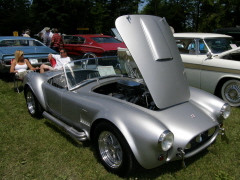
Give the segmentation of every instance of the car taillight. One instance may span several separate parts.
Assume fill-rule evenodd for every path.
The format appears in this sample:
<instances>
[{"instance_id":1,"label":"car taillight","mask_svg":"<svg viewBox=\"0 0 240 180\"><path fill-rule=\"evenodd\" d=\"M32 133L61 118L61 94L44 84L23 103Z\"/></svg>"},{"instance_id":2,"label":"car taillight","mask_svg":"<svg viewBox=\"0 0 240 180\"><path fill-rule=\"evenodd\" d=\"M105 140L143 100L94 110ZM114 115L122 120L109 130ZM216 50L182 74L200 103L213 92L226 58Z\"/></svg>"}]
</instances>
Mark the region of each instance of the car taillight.
<instances>
[{"instance_id":1,"label":"car taillight","mask_svg":"<svg viewBox=\"0 0 240 180\"><path fill-rule=\"evenodd\" d=\"M14 59L9 60L11 61L5 61L6 66L7 65L11 65Z\"/></svg>"}]
</instances>

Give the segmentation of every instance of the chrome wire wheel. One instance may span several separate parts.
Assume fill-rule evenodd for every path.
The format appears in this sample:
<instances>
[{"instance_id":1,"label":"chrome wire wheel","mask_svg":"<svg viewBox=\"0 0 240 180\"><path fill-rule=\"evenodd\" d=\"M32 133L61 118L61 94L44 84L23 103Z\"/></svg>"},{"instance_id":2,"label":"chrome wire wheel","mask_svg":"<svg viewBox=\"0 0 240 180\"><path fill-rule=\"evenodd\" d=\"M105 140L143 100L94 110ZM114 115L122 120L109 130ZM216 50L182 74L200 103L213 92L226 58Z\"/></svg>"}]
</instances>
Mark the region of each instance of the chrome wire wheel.
<instances>
[{"instance_id":1,"label":"chrome wire wheel","mask_svg":"<svg viewBox=\"0 0 240 180\"><path fill-rule=\"evenodd\" d=\"M230 80L226 82L225 82L223 86L222 87L221 93L223 100L224 100L232 106L240 106L240 81L236 80Z\"/></svg>"},{"instance_id":2,"label":"chrome wire wheel","mask_svg":"<svg viewBox=\"0 0 240 180\"><path fill-rule=\"evenodd\" d=\"M98 145L100 153L101 156L103 161L109 166L112 168L117 168L122 164L123 152L120 144L116 137L110 132L106 131L103 131L100 135L98 141Z\"/></svg>"},{"instance_id":3,"label":"chrome wire wheel","mask_svg":"<svg viewBox=\"0 0 240 180\"><path fill-rule=\"evenodd\" d=\"M26 96L26 100L28 111L29 109L30 114L35 114L35 109L36 109L34 96L31 91L28 91Z\"/></svg>"}]
</instances>

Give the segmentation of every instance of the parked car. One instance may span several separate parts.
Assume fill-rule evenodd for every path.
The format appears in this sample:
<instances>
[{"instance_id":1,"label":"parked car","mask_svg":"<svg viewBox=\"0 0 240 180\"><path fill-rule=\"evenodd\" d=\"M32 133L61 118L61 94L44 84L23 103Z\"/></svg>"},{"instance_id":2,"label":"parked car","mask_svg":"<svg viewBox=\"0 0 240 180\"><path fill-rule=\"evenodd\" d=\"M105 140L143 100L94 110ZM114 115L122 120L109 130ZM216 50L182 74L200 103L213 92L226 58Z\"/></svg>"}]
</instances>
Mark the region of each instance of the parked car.
<instances>
[{"instance_id":1,"label":"parked car","mask_svg":"<svg viewBox=\"0 0 240 180\"><path fill-rule=\"evenodd\" d=\"M223 98L227 102L232 106L240 106L240 62L239 64L240 56L240 50L235 43L234 39L230 36L218 34L210 33L175 33L174 35L182 60L184 63L186 75L190 86L202 89Z\"/></svg>"},{"instance_id":2,"label":"parked car","mask_svg":"<svg viewBox=\"0 0 240 180\"><path fill-rule=\"evenodd\" d=\"M131 172L140 165L144 168L149 169L157 167L171 161L180 160L191 157L206 148L214 142L218 135L224 133L223 124L225 119L229 116L231 107L218 97L196 88L190 88L184 75L184 67L171 31L165 19L156 16L140 15L128 15L119 17L116 21L116 26L128 48L119 48L117 57L101 57L72 61L64 65L63 71L50 71L40 74L35 72L27 74L24 80L24 92L29 113L33 116L43 116L65 129L68 134L80 141L91 140L95 146L98 157L107 170L120 176L125 176Z\"/></svg>"},{"instance_id":3,"label":"parked car","mask_svg":"<svg viewBox=\"0 0 240 180\"><path fill-rule=\"evenodd\" d=\"M56 54L56 52L43 44L39 41L35 39L26 37L8 36L0 36L0 72L9 72L11 64L12 59L15 59L14 54L16 50L22 50L24 53L24 58L27 58L34 67L39 66L43 63L45 64L49 64L48 59L48 57L47 59L49 53Z\"/></svg>"},{"instance_id":4,"label":"parked car","mask_svg":"<svg viewBox=\"0 0 240 180\"><path fill-rule=\"evenodd\" d=\"M215 28L214 33L225 34L233 37L238 44L240 44L240 27L231 27L227 28L224 28L216 29Z\"/></svg>"},{"instance_id":5,"label":"parked car","mask_svg":"<svg viewBox=\"0 0 240 180\"><path fill-rule=\"evenodd\" d=\"M87 53L91 53L91 57L112 56L116 56L117 54L117 48L119 47L124 48L126 47L124 43L113 37L112 36L102 35L85 34L83 35L67 35L63 36L64 46L64 48L68 50L68 55L72 57L73 59L77 59L81 58Z\"/></svg>"}]
</instances>

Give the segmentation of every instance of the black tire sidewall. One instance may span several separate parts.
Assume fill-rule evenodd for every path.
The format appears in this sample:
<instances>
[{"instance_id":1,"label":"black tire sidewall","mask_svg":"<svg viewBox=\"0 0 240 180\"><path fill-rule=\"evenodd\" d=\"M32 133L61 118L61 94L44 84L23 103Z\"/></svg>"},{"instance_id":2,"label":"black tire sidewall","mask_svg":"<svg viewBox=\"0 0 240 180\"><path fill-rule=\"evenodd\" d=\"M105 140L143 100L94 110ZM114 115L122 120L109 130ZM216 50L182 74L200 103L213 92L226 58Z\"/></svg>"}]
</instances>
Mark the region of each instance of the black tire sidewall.
<instances>
[{"instance_id":1,"label":"black tire sidewall","mask_svg":"<svg viewBox=\"0 0 240 180\"><path fill-rule=\"evenodd\" d=\"M119 175L120 177L124 177L128 175L132 170L133 168L133 162L135 157L134 157L132 152L127 142L121 133L115 126L108 123L100 123L96 128L96 130L94 134L94 143L96 150L97 155L99 159L106 169L111 173ZM117 168L112 168L108 166L104 160L103 160L99 150L98 140L100 135L102 131L107 131L112 133L117 139L122 149L123 155L122 164Z\"/></svg>"},{"instance_id":2,"label":"black tire sidewall","mask_svg":"<svg viewBox=\"0 0 240 180\"><path fill-rule=\"evenodd\" d=\"M37 118L41 118L42 117L43 109L39 102L38 101L32 90L28 87L26 90L25 97L26 101L26 105L29 113L30 115ZM33 113L31 113L28 107L27 100L27 94L30 93L31 93L33 97L35 105L35 112Z\"/></svg>"}]
</instances>

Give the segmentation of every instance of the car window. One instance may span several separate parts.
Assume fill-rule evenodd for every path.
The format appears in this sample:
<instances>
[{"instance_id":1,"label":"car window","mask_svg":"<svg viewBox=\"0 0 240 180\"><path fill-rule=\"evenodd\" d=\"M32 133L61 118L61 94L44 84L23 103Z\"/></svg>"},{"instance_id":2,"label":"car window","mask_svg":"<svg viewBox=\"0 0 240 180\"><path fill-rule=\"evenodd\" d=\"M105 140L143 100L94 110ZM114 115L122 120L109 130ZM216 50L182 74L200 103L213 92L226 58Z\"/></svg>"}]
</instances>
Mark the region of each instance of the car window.
<instances>
[{"instance_id":1,"label":"car window","mask_svg":"<svg viewBox=\"0 0 240 180\"><path fill-rule=\"evenodd\" d=\"M194 39L176 39L176 43L179 50L180 54L193 54L195 53L196 43Z\"/></svg>"},{"instance_id":2,"label":"car window","mask_svg":"<svg viewBox=\"0 0 240 180\"><path fill-rule=\"evenodd\" d=\"M205 39L205 41L212 53L221 53L228 50L232 49L231 45L234 44L236 44L234 40L235 39L227 38L214 38L212 39Z\"/></svg>"},{"instance_id":3,"label":"car window","mask_svg":"<svg viewBox=\"0 0 240 180\"><path fill-rule=\"evenodd\" d=\"M85 40L85 38L78 36L64 36L63 39L64 39L64 43L67 44L84 44Z\"/></svg>"},{"instance_id":4,"label":"car window","mask_svg":"<svg viewBox=\"0 0 240 180\"><path fill-rule=\"evenodd\" d=\"M115 76L121 76L128 75L130 78L131 76L132 75L128 73L138 72L137 67L134 63L135 62L128 63L128 61L124 59L120 60L117 56L112 57L108 56L109 57L102 57L86 59L76 60L68 63L64 65L64 72L68 83L68 87L70 90L77 87L89 82L94 81L100 78L105 78Z\"/></svg>"},{"instance_id":5,"label":"car window","mask_svg":"<svg viewBox=\"0 0 240 180\"><path fill-rule=\"evenodd\" d=\"M0 42L0 46L3 47L7 47L20 46L18 47L25 46L44 46L41 42L34 40L1 40Z\"/></svg>"},{"instance_id":6,"label":"car window","mask_svg":"<svg viewBox=\"0 0 240 180\"><path fill-rule=\"evenodd\" d=\"M55 87L62 89L66 89L67 88L67 84L64 74L60 74L60 75L55 76L48 80L48 83Z\"/></svg>"},{"instance_id":7,"label":"car window","mask_svg":"<svg viewBox=\"0 0 240 180\"><path fill-rule=\"evenodd\" d=\"M202 54L206 54L208 51L207 46L203 40L201 38L199 41L199 53Z\"/></svg>"},{"instance_id":8,"label":"car window","mask_svg":"<svg viewBox=\"0 0 240 180\"><path fill-rule=\"evenodd\" d=\"M112 37L91 37L91 39L92 39L98 43L120 43L122 42Z\"/></svg>"}]
</instances>

